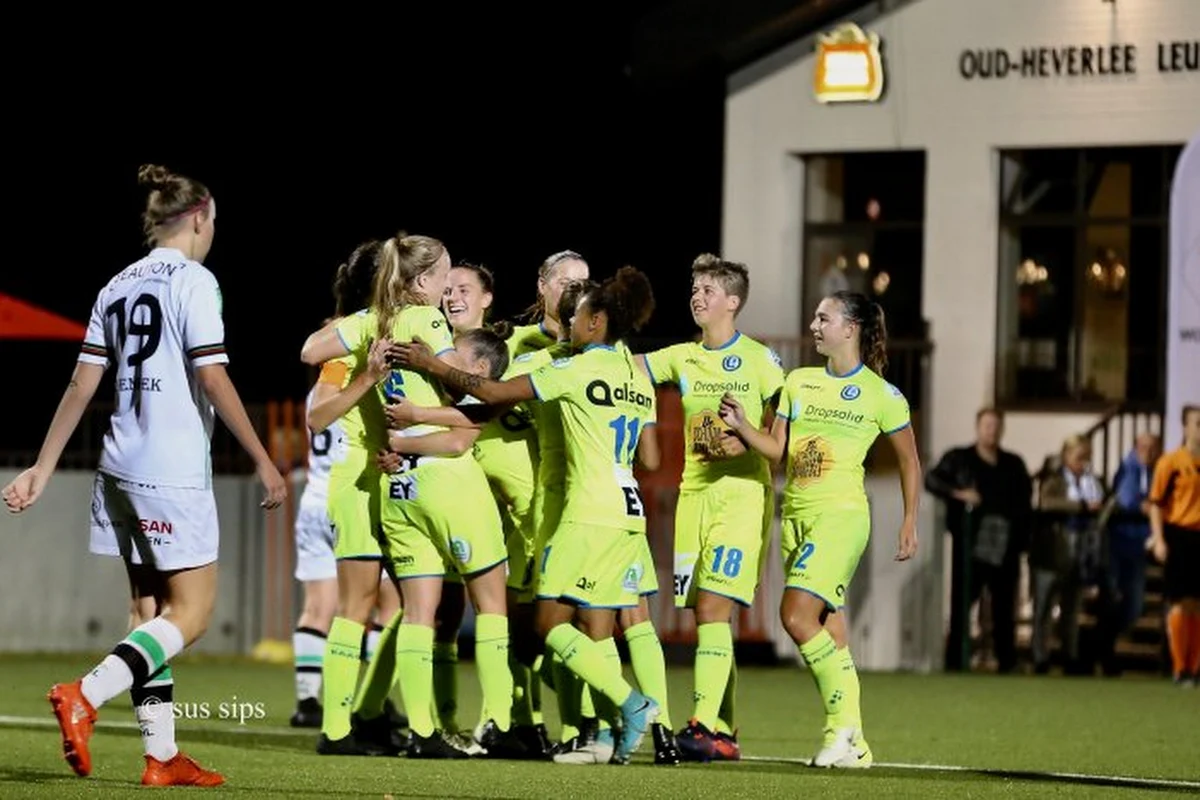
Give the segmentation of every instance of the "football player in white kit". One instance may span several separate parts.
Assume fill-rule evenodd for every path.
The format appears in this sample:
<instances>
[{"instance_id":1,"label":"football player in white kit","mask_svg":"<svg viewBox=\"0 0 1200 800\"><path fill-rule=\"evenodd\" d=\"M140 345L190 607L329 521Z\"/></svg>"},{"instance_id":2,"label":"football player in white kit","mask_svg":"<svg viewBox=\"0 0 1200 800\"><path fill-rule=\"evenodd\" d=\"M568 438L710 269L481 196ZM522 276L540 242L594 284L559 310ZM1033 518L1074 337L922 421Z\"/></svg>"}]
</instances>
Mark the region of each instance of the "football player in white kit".
<instances>
[{"instance_id":1,"label":"football player in white kit","mask_svg":"<svg viewBox=\"0 0 1200 800\"><path fill-rule=\"evenodd\" d=\"M142 784L215 786L225 782L220 774L204 769L178 750L175 743L170 660L205 632L215 603L217 583L218 521L212 485L210 446L214 409L252 458L266 493L262 507L276 509L286 497L286 484L258 438L226 370L220 288L213 274L202 265L214 237L215 202L205 186L157 166L142 166L138 182L150 189L142 220L152 252L114 276L99 293L74 373L52 422L36 462L2 490L10 511L21 512L36 503L108 366L115 366L116 404L104 442L92 503L90 552L124 558L135 596L157 598L159 615L133 629L97 666L79 680L54 686L48 695L61 729L65 759L80 777L91 773L89 742L100 706L127 690L131 693L146 752Z\"/></svg>"}]
</instances>

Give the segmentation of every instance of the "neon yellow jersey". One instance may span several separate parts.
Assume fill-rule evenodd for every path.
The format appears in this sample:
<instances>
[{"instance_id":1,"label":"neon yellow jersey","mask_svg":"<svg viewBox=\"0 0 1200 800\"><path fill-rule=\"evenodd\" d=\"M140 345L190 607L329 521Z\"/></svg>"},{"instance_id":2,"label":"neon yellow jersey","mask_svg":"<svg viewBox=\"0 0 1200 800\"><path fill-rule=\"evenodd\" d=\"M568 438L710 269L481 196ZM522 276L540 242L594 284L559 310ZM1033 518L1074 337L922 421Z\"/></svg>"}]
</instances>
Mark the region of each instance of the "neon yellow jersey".
<instances>
[{"instance_id":1,"label":"neon yellow jersey","mask_svg":"<svg viewBox=\"0 0 1200 800\"><path fill-rule=\"evenodd\" d=\"M533 410L523 402L483 426L474 446L474 456L493 485L499 485L511 501L511 487L526 483L530 474L535 471L538 458L538 439ZM503 376L504 380L528 374L553 360L547 350L538 350L523 354L513 359Z\"/></svg>"},{"instance_id":2,"label":"neon yellow jersey","mask_svg":"<svg viewBox=\"0 0 1200 800\"><path fill-rule=\"evenodd\" d=\"M769 466L763 457L751 450L738 457L707 462L702 459L704 446L729 429L718 414L722 396L727 392L736 397L745 410L748 421L756 428L761 428L765 405L775 400L783 385L784 374L778 357L769 347L737 331L730 341L718 348L708 348L700 342L683 343L645 354L645 358L653 383L673 383L679 386L683 405L685 462L680 490L685 491L700 490L726 476L752 479L765 484L770 484Z\"/></svg>"},{"instance_id":3,"label":"neon yellow jersey","mask_svg":"<svg viewBox=\"0 0 1200 800\"><path fill-rule=\"evenodd\" d=\"M506 341L509 352L510 360L527 353L542 350L556 344L556 338L540 322L534 324L514 327L510 336Z\"/></svg>"},{"instance_id":4,"label":"neon yellow jersey","mask_svg":"<svg viewBox=\"0 0 1200 800\"><path fill-rule=\"evenodd\" d=\"M645 532L645 510L633 469L638 438L645 426L656 423L656 404L653 386L633 361L628 350L605 345L591 345L577 356L557 359L530 375L537 397L544 402L559 402L566 456L566 488L562 521Z\"/></svg>"},{"instance_id":5,"label":"neon yellow jersey","mask_svg":"<svg viewBox=\"0 0 1200 800\"><path fill-rule=\"evenodd\" d=\"M376 392L369 392L341 418L349 446L363 449L373 454L386 445L386 421ZM366 309L340 319L336 329L340 339L351 353L334 361L343 362L348 367L342 389L366 370L369 345L360 352L348 343L371 337L375 327L375 317Z\"/></svg>"},{"instance_id":6,"label":"neon yellow jersey","mask_svg":"<svg viewBox=\"0 0 1200 800\"><path fill-rule=\"evenodd\" d=\"M878 435L895 433L910 424L909 406L902 393L876 373L862 365L844 376L835 376L822 367L799 368L788 374L779 403L779 413L790 421L787 459L787 483L784 495L784 516L813 508L860 508L866 506L863 461Z\"/></svg>"},{"instance_id":7,"label":"neon yellow jersey","mask_svg":"<svg viewBox=\"0 0 1200 800\"><path fill-rule=\"evenodd\" d=\"M559 401L530 403L538 444L538 462L537 481L540 486L564 488L566 479L566 458L564 438ZM570 344L558 343L548 348L531 352L517 357L518 361L528 359L535 364L533 370L546 366L556 359L570 356Z\"/></svg>"},{"instance_id":8,"label":"neon yellow jersey","mask_svg":"<svg viewBox=\"0 0 1200 800\"><path fill-rule=\"evenodd\" d=\"M417 406L433 407L445 405L447 401L439 383L421 373L402 369L395 369L363 399L364 419L377 413L383 430L387 432L381 405L395 398L405 397ZM440 309L432 306L413 305L405 307L395 317L392 328L392 339L396 342L420 341L426 343L438 357L453 348L452 332ZM370 347L377 334L378 318L371 310L363 310L338 323L337 332L343 343L365 370ZM411 437L445 429L438 426L423 425L406 428L403 433Z\"/></svg>"}]
</instances>

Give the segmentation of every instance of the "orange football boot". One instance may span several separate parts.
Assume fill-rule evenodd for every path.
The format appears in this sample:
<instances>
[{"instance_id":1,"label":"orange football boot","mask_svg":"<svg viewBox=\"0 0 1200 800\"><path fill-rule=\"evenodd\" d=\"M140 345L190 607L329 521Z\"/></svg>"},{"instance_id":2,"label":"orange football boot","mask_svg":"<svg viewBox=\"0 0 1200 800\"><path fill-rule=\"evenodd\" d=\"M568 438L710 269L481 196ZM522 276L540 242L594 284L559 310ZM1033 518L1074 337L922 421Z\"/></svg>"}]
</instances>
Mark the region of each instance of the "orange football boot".
<instances>
[{"instance_id":1,"label":"orange football boot","mask_svg":"<svg viewBox=\"0 0 1200 800\"><path fill-rule=\"evenodd\" d=\"M177 786L181 785L192 786L213 787L223 785L225 780L221 774L202 768L195 760L178 751L175 756L164 762L145 754L146 765L142 778L142 784L149 786Z\"/></svg>"},{"instance_id":2,"label":"orange football boot","mask_svg":"<svg viewBox=\"0 0 1200 800\"><path fill-rule=\"evenodd\" d=\"M97 718L97 712L81 692L81 680L68 684L57 684L53 686L48 695L62 734L64 756L76 774L82 777L88 776L91 771L91 761L88 742Z\"/></svg>"}]
</instances>

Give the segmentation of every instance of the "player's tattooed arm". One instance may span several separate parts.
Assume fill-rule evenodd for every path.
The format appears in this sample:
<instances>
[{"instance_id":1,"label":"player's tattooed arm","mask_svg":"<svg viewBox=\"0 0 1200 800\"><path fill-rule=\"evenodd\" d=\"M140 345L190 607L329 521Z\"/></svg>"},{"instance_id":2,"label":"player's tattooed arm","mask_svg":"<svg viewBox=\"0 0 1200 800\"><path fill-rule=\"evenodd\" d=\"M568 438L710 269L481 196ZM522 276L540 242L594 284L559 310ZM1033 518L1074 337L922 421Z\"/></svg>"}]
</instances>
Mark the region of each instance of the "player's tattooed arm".
<instances>
[{"instance_id":1,"label":"player's tattooed arm","mask_svg":"<svg viewBox=\"0 0 1200 800\"><path fill-rule=\"evenodd\" d=\"M421 372L438 379L447 387L472 396L484 403L496 405L517 403L537 398L528 376L521 376L505 381L496 381L459 369L436 357L426 344L419 342L391 345L391 360L394 365Z\"/></svg>"}]
</instances>

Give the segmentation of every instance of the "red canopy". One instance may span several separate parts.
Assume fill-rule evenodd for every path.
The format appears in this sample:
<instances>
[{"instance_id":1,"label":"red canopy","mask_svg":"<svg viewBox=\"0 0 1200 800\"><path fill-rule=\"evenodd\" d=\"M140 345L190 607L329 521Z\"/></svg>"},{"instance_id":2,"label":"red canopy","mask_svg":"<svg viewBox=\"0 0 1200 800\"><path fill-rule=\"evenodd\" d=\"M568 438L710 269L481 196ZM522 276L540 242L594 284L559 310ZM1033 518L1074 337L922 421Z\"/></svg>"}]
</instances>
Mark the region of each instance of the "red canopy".
<instances>
[{"instance_id":1,"label":"red canopy","mask_svg":"<svg viewBox=\"0 0 1200 800\"><path fill-rule=\"evenodd\" d=\"M86 326L13 297L0 293L0 339L39 340L67 340L82 341L86 332Z\"/></svg>"}]
</instances>

